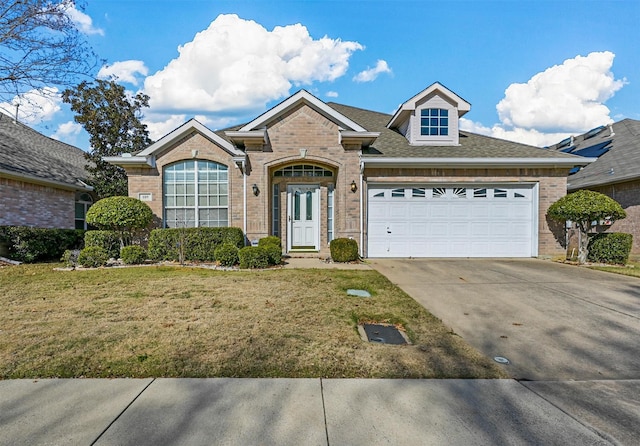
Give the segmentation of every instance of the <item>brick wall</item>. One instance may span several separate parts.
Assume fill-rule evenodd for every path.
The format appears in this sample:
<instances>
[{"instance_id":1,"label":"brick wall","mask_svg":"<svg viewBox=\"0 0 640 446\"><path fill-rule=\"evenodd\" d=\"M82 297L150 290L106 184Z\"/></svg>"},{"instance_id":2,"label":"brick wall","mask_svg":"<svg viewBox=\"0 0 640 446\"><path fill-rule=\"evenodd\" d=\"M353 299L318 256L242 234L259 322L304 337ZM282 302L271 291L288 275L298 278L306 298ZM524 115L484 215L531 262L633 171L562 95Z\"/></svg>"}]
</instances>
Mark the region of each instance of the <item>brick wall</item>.
<instances>
[{"instance_id":1,"label":"brick wall","mask_svg":"<svg viewBox=\"0 0 640 446\"><path fill-rule=\"evenodd\" d=\"M3 177L0 180L0 226L6 225L72 229L75 227L75 192Z\"/></svg>"},{"instance_id":2,"label":"brick wall","mask_svg":"<svg viewBox=\"0 0 640 446\"><path fill-rule=\"evenodd\" d=\"M600 192L618 201L627 213L627 218L616 222L611 226L598 228L610 232L621 232L633 234L633 241L632 254L640 254L640 181L633 181L631 182L621 183L592 189L595 191Z\"/></svg>"}]
</instances>

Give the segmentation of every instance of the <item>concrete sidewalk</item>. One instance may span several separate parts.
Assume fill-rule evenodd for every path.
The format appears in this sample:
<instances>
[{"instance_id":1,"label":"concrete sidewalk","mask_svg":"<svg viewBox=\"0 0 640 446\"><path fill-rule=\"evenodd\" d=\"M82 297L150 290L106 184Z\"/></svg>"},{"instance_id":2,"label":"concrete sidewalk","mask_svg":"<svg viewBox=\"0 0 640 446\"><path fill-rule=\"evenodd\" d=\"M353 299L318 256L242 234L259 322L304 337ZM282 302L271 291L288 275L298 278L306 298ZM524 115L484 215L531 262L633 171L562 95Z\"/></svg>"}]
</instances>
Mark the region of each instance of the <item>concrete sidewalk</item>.
<instances>
[{"instance_id":1,"label":"concrete sidewalk","mask_svg":"<svg viewBox=\"0 0 640 446\"><path fill-rule=\"evenodd\" d=\"M214 378L210 379L128 379L20 380L0 381L0 445L351 445L486 445L509 444L580 445L636 444L638 432L624 430L628 422L638 426L638 394L639 382L605 382L601 392L619 391L628 404L620 404L611 415L618 418L623 428L618 432L606 432L611 423L599 424L598 414L590 413L584 401L576 408L559 392L567 383L522 383L512 380L425 380L251 379ZM592 382L585 382L585 394L597 398ZM573 396L578 393L581 383L571 382Z\"/></svg>"}]
</instances>

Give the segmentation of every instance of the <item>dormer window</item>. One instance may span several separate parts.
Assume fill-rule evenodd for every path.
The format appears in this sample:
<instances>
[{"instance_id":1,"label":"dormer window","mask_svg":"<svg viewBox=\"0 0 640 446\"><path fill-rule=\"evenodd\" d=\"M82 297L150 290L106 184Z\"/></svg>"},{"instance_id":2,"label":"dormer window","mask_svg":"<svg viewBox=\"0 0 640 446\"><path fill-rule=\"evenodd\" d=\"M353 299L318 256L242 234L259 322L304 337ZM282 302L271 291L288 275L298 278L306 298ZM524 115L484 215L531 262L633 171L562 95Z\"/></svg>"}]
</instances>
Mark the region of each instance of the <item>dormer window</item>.
<instances>
[{"instance_id":1,"label":"dormer window","mask_svg":"<svg viewBox=\"0 0 640 446\"><path fill-rule=\"evenodd\" d=\"M459 118L470 110L471 105L463 99L442 85L436 82L401 105L395 113L387 125L388 128L396 130L406 138L410 145L421 146L455 146L460 144L459 137Z\"/></svg>"},{"instance_id":2,"label":"dormer window","mask_svg":"<svg viewBox=\"0 0 640 446\"><path fill-rule=\"evenodd\" d=\"M421 109L421 115L420 134L423 136L449 136L449 121L448 116L449 114L447 109L435 108Z\"/></svg>"}]
</instances>

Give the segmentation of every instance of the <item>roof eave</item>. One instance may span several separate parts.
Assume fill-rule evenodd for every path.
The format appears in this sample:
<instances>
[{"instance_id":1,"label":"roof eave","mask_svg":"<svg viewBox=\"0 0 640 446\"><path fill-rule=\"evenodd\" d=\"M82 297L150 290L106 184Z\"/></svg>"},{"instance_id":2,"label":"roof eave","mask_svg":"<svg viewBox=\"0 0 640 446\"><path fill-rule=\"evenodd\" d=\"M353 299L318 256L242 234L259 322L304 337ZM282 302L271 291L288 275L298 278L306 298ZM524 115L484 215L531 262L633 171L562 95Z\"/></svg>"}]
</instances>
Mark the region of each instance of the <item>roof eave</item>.
<instances>
[{"instance_id":1,"label":"roof eave","mask_svg":"<svg viewBox=\"0 0 640 446\"><path fill-rule=\"evenodd\" d=\"M123 156L109 157L103 157L102 160L107 162L111 164L117 165L123 167L155 167L155 158L153 155L145 156Z\"/></svg>"},{"instance_id":2,"label":"roof eave","mask_svg":"<svg viewBox=\"0 0 640 446\"><path fill-rule=\"evenodd\" d=\"M344 130L340 132L340 140L341 144L359 144L365 147L369 146L380 136L380 132L364 132L348 131Z\"/></svg>"},{"instance_id":3,"label":"roof eave","mask_svg":"<svg viewBox=\"0 0 640 446\"><path fill-rule=\"evenodd\" d=\"M72 184L60 181L46 179L28 174L21 174L16 172L0 169L0 173L2 176L17 180L25 181L25 180L31 183L54 187L61 189L79 191L79 190L86 191L93 191L93 187L89 186L80 179L76 179L77 183Z\"/></svg>"},{"instance_id":4,"label":"roof eave","mask_svg":"<svg viewBox=\"0 0 640 446\"><path fill-rule=\"evenodd\" d=\"M596 160L596 158L568 159L564 158L399 158L369 157L363 156L361 160L364 166L389 167L481 167L499 168L508 167L521 167L568 168L586 165Z\"/></svg>"}]
</instances>

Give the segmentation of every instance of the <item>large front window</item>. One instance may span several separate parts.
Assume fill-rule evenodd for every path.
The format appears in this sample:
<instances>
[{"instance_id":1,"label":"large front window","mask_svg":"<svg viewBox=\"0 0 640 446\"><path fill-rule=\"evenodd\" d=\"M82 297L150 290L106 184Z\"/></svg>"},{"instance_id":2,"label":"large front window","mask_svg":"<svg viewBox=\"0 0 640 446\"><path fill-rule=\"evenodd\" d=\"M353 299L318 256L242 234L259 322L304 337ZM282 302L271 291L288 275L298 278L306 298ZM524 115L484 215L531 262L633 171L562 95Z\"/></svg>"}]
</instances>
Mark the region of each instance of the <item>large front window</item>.
<instances>
[{"instance_id":1,"label":"large front window","mask_svg":"<svg viewBox=\"0 0 640 446\"><path fill-rule=\"evenodd\" d=\"M164 221L165 227L213 227L228 226L228 167L214 162L201 160L189 160L170 165L164 169Z\"/></svg>"},{"instance_id":2,"label":"large front window","mask_svg":"<svg viewBox=\"0 0 640 446\"><path fill-rule=\"evenodd\" d=\"M437 108L421 109L421 117L420 134L423 136L448 136L448 110Z\"/></svg>"}]
</instances>

